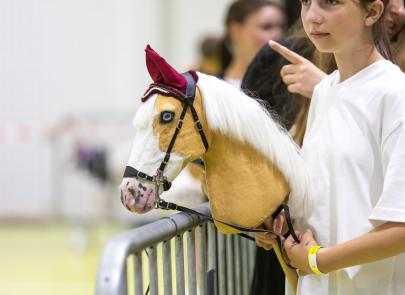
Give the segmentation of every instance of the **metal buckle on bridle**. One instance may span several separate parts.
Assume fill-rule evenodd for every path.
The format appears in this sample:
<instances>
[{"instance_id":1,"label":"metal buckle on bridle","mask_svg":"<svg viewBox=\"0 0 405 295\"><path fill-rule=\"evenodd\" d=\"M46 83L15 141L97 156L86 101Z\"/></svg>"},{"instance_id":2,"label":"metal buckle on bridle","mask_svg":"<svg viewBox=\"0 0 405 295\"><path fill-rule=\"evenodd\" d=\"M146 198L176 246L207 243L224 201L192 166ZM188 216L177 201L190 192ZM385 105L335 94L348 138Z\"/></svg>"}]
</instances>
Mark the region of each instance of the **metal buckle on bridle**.
<instances>
[{"instance_id":1,"label":"metal buckle on bridle","mask_svg":"<svg viewBox=\"0 0 405 295\"><path fill-rule=\"evenodd\" d=\"M155 209L159 209L160 207L160 189L161 185L163 188L164 183L167 182L167 177L164 176L162 170L158 169L155 176L153 176L154 180L153 181L155 184Z\"/></svg>"}]
</instances>

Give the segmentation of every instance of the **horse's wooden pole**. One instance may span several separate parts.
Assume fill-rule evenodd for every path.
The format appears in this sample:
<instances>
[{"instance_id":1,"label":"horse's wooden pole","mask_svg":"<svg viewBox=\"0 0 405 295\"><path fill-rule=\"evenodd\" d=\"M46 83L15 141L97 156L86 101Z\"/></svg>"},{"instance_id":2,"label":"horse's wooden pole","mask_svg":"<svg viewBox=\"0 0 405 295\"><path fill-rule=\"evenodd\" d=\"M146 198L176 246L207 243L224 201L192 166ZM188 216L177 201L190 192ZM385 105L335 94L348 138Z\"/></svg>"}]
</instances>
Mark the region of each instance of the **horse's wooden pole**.
<instances>
[{"instance_id":1,"label":"horse's wooden pole","mask_svg":"<svg viewBox=\"0 0 405 295\"><path fill-rule=\"evenodd\" d=\"M295 270L289 267L285 262L281 254L281 250L279 248L278 244L274 244L273 247L279 262L285 274L294 294L296 294L297 290L298 278L298 276Z\"/></svg>"}]
</instances>

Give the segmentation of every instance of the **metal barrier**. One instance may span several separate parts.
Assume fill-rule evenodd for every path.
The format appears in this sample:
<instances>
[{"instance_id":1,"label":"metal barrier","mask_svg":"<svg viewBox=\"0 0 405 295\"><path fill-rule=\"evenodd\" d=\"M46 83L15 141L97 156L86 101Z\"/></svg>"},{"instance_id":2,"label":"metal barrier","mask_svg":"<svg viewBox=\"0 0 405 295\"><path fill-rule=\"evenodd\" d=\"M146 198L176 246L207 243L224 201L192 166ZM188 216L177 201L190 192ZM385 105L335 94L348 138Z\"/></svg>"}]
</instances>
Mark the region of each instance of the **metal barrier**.
<instances>
[{"instance_id":1,"label":"metal barrier","mask_svg":"<svg viewBox=\"0 0 405 295\"><path fill-rule=\"evenodd\" d=\"M133 290L136 295L146 294L148 289L150 295L163 294L235 295L245 295L249 294L251 276L253 272L255 249L255 243L235 235L226 235L219 233L213 225L199 216L180 213L171 217L162 219L127 232L112 239L104 249L98 271L96 283L96 295L122 295L131 294ZM208 202L193 209L210 216ZM146 267L149 267L149 287L143 283L147 275ZM133 277L128 278L130 263L133 267ZM173 255L175 259L175 268L172 264ZM147 257L141 253L147 250ZM148 259L148 266L143 262ZM128 282L134 285L129 286Z\"/></svg>"}]
</instances>

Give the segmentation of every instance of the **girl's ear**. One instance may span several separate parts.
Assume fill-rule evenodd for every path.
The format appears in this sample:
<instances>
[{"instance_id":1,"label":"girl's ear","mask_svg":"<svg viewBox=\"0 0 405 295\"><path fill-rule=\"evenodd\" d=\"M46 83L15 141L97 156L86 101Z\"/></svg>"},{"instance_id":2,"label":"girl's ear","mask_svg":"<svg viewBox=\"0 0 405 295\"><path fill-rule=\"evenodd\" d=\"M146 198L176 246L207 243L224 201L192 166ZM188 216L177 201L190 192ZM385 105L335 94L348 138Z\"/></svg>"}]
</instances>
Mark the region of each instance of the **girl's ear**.
<instances>
[{"instance_id":1,"label":"girl's ear","mask_svg":"<svg viewBox=\"0 0 405 295\"><path fill-rule=\"evenodd\" d=\"M366 16L365 23L366 26L371 26L373 25L379 20L383 13L384 9L384 5L382 1L383 0L374 0L374 1L368 4L367 7L367 12L368 12Z\"/></svg>"}]
</instances>

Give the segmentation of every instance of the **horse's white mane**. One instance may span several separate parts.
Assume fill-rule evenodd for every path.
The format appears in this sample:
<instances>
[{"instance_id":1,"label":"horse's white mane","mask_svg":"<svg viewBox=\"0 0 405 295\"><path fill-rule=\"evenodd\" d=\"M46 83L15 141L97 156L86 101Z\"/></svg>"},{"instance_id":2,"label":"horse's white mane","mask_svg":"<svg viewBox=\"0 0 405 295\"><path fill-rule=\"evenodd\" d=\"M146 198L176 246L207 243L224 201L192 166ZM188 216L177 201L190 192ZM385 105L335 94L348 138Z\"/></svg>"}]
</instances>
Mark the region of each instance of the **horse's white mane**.
<instances>
[{"instance_id":1,"label":"horse's white mane","mask_svg":"<svg viewBox=\"0 0 405 295\"><path fill-rule=\"evenodd\" d=\"M229 135L243 142L249 143L276 165L286 178L291 188L291 192L289 198L289 204L292 215L297 218L308 215L311 205L311 185L310 176L304 162L299 153L299 149L293 141L286 130L281 127L272 117L266 109L257 101L251 98L227 83L215 77L198 73L199 78L198 85L203 97L203 105L208 124L211 129L219 131L220 133Z\"/></svg>"}]
</instances>

